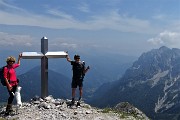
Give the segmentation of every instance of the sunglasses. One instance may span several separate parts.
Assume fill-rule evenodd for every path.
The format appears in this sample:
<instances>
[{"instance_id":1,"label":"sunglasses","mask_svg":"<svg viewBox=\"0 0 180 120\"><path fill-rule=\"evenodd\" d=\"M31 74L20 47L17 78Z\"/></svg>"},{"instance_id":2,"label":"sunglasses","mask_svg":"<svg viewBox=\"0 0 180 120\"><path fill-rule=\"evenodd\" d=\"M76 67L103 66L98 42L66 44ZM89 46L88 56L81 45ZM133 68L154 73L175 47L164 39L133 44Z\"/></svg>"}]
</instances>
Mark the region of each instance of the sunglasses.
<instances>
[{"instance_id":1,"label":"sunglasses","mask_svg":"<svg viewBox=\"0 0 180 120\"><path fill-rule=\"evenodd\" d=\"M15 63L15 61L8 61L11 62Z\"/></svg>"}]
</instances>

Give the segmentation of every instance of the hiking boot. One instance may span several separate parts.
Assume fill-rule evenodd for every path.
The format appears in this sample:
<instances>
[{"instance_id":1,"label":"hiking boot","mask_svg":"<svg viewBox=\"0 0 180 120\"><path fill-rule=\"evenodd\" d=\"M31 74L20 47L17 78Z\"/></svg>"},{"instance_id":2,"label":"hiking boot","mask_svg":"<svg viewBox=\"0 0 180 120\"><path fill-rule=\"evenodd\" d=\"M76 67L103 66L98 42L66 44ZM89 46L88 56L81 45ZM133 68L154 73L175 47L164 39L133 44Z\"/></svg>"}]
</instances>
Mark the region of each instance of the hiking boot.
<instances>
[{"instance_id":1,"label":"hiking boot","mask_svg":"<svg viewBox=\"0 0 180 120\"><path fill-rule=\"evenodd\" d=\"M78 101L76 106L79 107L80 107L80 102Z\"/></svg>"},{"instance_id":2,"label":"hiking boot","mask_svg":"<svg viewBox=\"0 0 180 120\"><path fill-rule=\"evenodd\" d=\"M82 97L79 97L79 101L78 99L79 102L82 101Z\"/></svg>"},{"instance_id":3,"label":"hiking boot","mask_svg":"<svg viewBox=\"0 0 180 120\"><path fill-rule=\"evenodd\" d=\"M71 102L71 105L74 105L75 103L75 101L73 99Z\"/></svg>"},{"instance_id":4,"label":"hiking boot","mask_svg":"<svg viewBox=\"0 0 180 120\"><path fill-rule=\"evenodd\" d=\"M10 104L8 104L6 108L5 115L8 115L13 112L12 105Z\"/></svg>"}]
</instances>

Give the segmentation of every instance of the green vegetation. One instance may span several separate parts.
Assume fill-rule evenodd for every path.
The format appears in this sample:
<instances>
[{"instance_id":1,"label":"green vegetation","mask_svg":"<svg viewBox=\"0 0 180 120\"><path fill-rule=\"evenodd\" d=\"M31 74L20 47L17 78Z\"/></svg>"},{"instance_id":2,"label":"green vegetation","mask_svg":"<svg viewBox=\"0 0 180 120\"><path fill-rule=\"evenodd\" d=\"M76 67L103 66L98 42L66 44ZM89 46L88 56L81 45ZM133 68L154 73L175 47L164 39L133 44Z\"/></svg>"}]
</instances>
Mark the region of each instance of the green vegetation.
<instances>
[{"instance_id":1,"label":"green vegetation","mask_svg":"<svg viewBox=\"0 0 180 120\"><path fill-rule=\"evenodd\" d=\"M102 113L117 113L115 114L119 115L120 118L127 118L129 115L127 113L118 111L111 108L104 108L102 111Z\"/></svg>"},{"instance_id":2,"label":"green vegetation","mask_svg":"<svg viewBox=\"0 0 180 120\"><path fill-rule=\"evenodd\" d=\"M102 113L109 113L113 111L113 109L111 108L104 108L102 111Z\"/></svg>"},{"instance_id":3,"label":"green vegetation","mask_svg":"<svg viewBox=\"0 0 180 120\"><path fill-rule=\"evenodd\" d=\"M119 111L111 108L104 108L102 111L102 113L113 113L117 114L120 118L124 118L133 117L138 120L143 120L146 119L140 116L137 116L139 115L135 112L128 113L123 111Z\"/></svg>"},{"instance_id":4,"label":"green vegetation","mask_svg":"<svg viewBox=\"0 0 180 120\"><path fill-rule=\"evenodd\" d=\"M0 119L1 120L5 120L7 119L1 118Z\"/></svg>"}]
</instances>

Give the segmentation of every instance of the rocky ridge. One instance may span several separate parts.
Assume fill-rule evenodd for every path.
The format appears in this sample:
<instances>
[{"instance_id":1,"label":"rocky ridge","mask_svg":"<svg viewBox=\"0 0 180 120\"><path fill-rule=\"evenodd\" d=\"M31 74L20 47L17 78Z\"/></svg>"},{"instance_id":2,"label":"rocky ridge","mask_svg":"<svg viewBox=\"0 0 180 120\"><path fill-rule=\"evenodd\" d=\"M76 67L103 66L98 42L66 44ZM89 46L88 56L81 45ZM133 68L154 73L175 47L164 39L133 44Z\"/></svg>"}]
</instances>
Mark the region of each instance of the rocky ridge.
<instances>
[{"instance_id":1,"label":"rocky ridge","mask_svg":"<svg viewBox=\"0 0 180 120\"><path fill-rule=\"evenodd\" d=\"M124 75L119 80L112 83L107 83L102 86L95 92L91 102L88 103L98 107L113 106L117 104L122 101L126 101L135 106L139 109L143 111L147 116L154 120L180 120L180 91L179 87L180 83L180 49L174 48L171 49L167 47L163 46L158 49L153 49L150 51L144 53L135 61L131 67L127 69Z\"/></svg>"},{"instance_id":2,"label":"rocky ridge","mask_svg":"<svg viewBox=\"0 0 180 120\"><path fill-rule=\"evenodd\" d=\"M117 105L112 109L111 108L103 109L94 108L87 104L82 101L80 107L72 106L67 106L70 104L70 100L56 99L55 99L51 96L49 96L43 99L37 96L36 96L29 102L24 102L22 107L20 108L16 106L18 105L13 105L13 108L14 112L8 116L4 116L5 107L1 108L0 120L6 119L11 120L149 120L149 118L144 115L141 111L127 103L121 103Z\"/></svg>"}]
</instances>

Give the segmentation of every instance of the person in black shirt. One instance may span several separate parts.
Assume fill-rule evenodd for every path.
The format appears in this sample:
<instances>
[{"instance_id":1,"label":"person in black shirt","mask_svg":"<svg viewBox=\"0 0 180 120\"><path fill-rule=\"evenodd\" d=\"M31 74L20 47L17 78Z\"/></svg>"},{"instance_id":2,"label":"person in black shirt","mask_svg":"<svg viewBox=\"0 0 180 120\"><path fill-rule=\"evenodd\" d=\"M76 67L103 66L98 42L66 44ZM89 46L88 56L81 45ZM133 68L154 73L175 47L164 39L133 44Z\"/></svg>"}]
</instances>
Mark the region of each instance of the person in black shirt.
<instances>
[{"instance_id":1,"label":"person in black shirt","mask_svg":"<svg viewBox=\"0 0 180 120\"><path fill-rule=\"evenodd\" d=\"M80 102L82 98L82 94L83 80L85 74L89 69L89 65L86 69L85 64L85 63L81 61L80 60L80 56L78 55L74 55L74 60L73 62L67 54L67 58L66 56L68 62L70 62L72 66L73 74L71 86L72 90L72 98L71 105L74 105L75 101L75 94L77 86L79 87L79 99L77 103L77 106L80 106Z\"/></svg>"}]
</instances>

